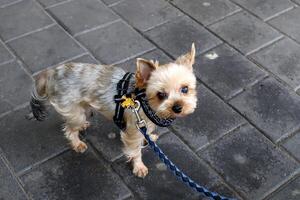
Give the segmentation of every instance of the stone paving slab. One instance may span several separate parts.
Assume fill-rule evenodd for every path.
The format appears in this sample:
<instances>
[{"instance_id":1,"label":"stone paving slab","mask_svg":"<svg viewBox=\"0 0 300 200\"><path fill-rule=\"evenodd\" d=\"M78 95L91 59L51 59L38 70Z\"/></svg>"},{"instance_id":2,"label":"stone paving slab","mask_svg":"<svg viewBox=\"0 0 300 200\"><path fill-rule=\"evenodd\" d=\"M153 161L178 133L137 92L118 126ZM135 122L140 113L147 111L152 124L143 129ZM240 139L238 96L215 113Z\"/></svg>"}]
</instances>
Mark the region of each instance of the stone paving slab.
<instances>
[{"instance_id":1,"label":"stone paving slab","mask_svg":"<svg viewBox=\"0 0 300 200\"><path fill-rule=\"evenodd\" d=\"M62 151L67 148L67 141L64 136L62 130L62 121L58 115L54 112L51 112L48 119L43 122L25 120L25 116L29 113L29 108L27 107L17 111L12 112L5 117L0 119L0 126L1 130L0 135L1 137L0 146L3 150L5 155L9 161L16 172L30 168L32 165L37 163Z\"/></svg>"},{"instance_id":2,"label":"stone paving slab","mask_svg":"<svg viewBox=\"0 0 300 200\"><path fill-rule=\"evenodd\" d=\"M300 177L298 177L298 178L289 183L282 189L278 192L271 196L268 200L282 200L286 199L291 200L298 200L300 197L300 189L299 191L300 185Z\"/></svg>"},{"instance_id":3,"label":"stone paving slab","mask_svg":"<svg viewBox=\"0 0 300 200\"><path fill-rule=\"evenodd\" d=\"M68 0L36 0L43 5L45 7L53 6L54 5L65 2L66 1Z\"/></svg>"},{"instance_id":4,"label":"stone paving slab","mask_svg":"<svg viewBox=\"0 0 300 200\"><path fill-rule=\"evenodd\" d=\"M269 23L292 38L300 42L300 37L299 33L300 29L300 24L299 26L298 20L300 16L300 8L296 8L294 9L289 11L269 21Z\"/></svg>"},{"instance_id":5,"label":"stone paving slab","mask_svg":"<svg viewBox=\"0 0 300 200\"><path fill-rule=\"evenodd\" d=\"M123 0L103 0L103 1L106 5L111 6L122 1Z\"/></svg>"},{"instance_id":6,"label":"stone paving slab","mask_svg":"<svg viewBox=\"0 0 300 200\"><path fill-rule=\"evenodd\" d=\"M99 114L95 113L93 117L90 119L91 125L87 131L87 135L86 136L88 140L92 143L97 150L98 151L102 154L104 158L108 160L113 161L119 158L123 155L122 150L122 143L120 139L120 131L113 123L113 122L108 120Z\"/></svg>"},{"instance_id":7,"label":"stone paving slab","mask_svg":"<svg viewBox=\"0 0 300 200\"><path fill-rule=\"evenodd\" d=\"M3 112L9 111L12 105L14 108L15 107L21 104L28 102L31 90L32 80L29 75L28 76L25 72L17 62L12 62L0 66L1 70L0 77L0 90L1 92L0 97L1 101L5 104L4 106L1 102L0 106L0 110ZM8 106L7 104L11 105L11 106Z\"/></svg>"},{"instance_id":8,"label":"stone paving slab","mask_svg":"<svg viewBox=\"0 0 300 200\"><path fill-rule=\"evenodd\" d=\"M74 34L105 24L118 19L118 16L116 15L101 2L97 0L74 0L76 1L71 1L48 9L54 16L57 20L58 19L69 32L74 35Z\"/></svg>"},{"instance_id":9,"label":"stone paving slab","mask_svg":"<svg viewBox=\"0 0 300 200\"><path fill-rule=\"evenodd\" d=\"M235 95L240 92L246 87L260 80L267 74L264 72L254 64L248 60L238 52L226 45L222 45L196 58L196 65L194 66L196 75L205 83L225 99L227 99Z\"/></svg>"},{"instance_id":10,"label":"stone paving slab","mask_svg":"<svg viewBox=\"0 0 300 200\"><path fill-rule=\"evenodd\" d=\"M148 41L141 36L133 29L123 22L119 21L110 25L106 27L100 28L84 34L77 36L78 40L82 42L95 56L101 63L108 64L115 63L123 60L129 57L134 57L141 52L149 51L155 47ZM95 43L95 40L100 42Z\"/></svg>"},{"instance_id":11,"label":"stone paving slab","mask_svg":"<svg viewBox=\"0 0 300 200\"><path fill-rule=\"evenodd\" d=\"M209 0L211 1L203 0L190 0L188 1L176 0L171 1L171 2L190 16L192 17L201 23L206 26L224 18L240 10L240 8L239 7L228 0L221 1L217 0Z\"/></svg>"},{"instance_id":12,"label":"stone paving slab","mask_svg":"<svg viewBox=\"0 0 300 200\"><path fill-rule=\"evenodd\" d=\"M276 141L282 136L293 132L299 128L300 116L300 97L291 92L287 90L280 84L272 78L269 78L255 85L251 88L230 101L231 104L236 108L244 115L248 118L258 127L262 130L274 141Z\"/></svg>"},{"instance_id":13,"label":"stone paving slab","mask_svg":"<svg viewBox=\"0 0 300 200\"><path fill-rule=\"evenodd\" d=\"M194 21L187 17L179 17L177 19L155 28L147 32L146 31L146 35L162 49L170 54L175 58L176 58L184 53L189 51L193 42L194 42L197 50L197 54L204 52L216 46L222 42L212 34L205 29Z\"/></svg>"},{"instance_id":14,"label":"stone paving slab","mask_svg":"<svg viewBox=\"0 0 300 200\"><path fill-rule=\"evenodd\" d=\"M300 134L298 131L298 133L291 137L286 140L282 145L294 156L300 161L300 147L299 149L300 141Z\"/></svg>"},{"instance_id":15,"label":"stone paving slab","mask_svg":"<svg viewBox=\"0 0 300 200\"><path fill-rule=\"evenodd\" d=\"M19 200L23 200L27 199L26 195L15 178L11 173L1 157L0 158L0 198L1 200L10 199Z\"/></svg>"},{"instance_id":16,"label":"stone paving slab","mask_svg":"<svg viewBox=\"0 0 300 200\"><path fill-rule=\"evenodd\" d=\"M1 8L7 6L9 4L15 2L11 0L0 0L0 6ZM16 1L18 0L14 0Z\"/></svg>"},{"instance_id":17,"label":"stone paving slab","mask_svg":"<svg viewBox=\"0 0 300 200\"><path fill-rule=\"evenodd\" d=\"M125 164L125 160L120 160L114 163L113 167L116 171L130 188L134 194L139 196L142 199L163 199L167 200L176 199L203 199L203 196L199 196L195 193L191 192L191 190L182 183L170 172L167 169L150 148L146 148L143 155L146 166L148 166L149 172L148 176L143 179L139 179L131 175L131 171L129 166ZM224 195L227 195L233 197L235 196L222 182L218 176L212 171L190 150L174 135L169 133L162 136L157 143L168 156L175 163L188 174L193 174L193 179L200 182L210 188L219 189L218 191L222 191Z\"/></svg>"},{"instance_id":18,"label":"stone paving slab","mask_svg":"<svg viewBox=\"0 0 300 200\"><path fill-rule=\"evenodd\" d=\"M77 58L71 60L70 62L75 62L84 63L88 63L99 64L99 61L95 59L89 55L85 55L81 56ZM68 60L67 62L69 62Z\"/></svg>"},{"instance_id":19,"label":"stone paving slab","mask_svg":"<svg viewBox=\"0 0 300 200\"><path fill-rule=\"evenodd\" d=\"M174 18L182 15L183 14L164 0L125 0L114 6L111 8L115 11L120 15L134 27L142 31L148 30L156 26L164 23Z\"/></svg>"},{"instance_id":20,"label":"stone paving slab","mask_svg":"<svg viewBox=\"0 0 300 200\"><path fill-rule=\"evenodd\" d=\"M84 199L95 200L100 198L105 199L119 200L124 199L130 195L130 192L118 176L111 170L107 164L100 159L90 150L83 154L78 154L74 152L67 152L58 157L43 164L32 170L27 174L21 177L21 179L24 185L25 189L33 199L50 200L66 199L67 200L80 200Z\"/></svg>"},{"instance_id":21,"label":"stone paving slab","mask_svg":"<svg viewBox=\"0 0 300 200\"><path fill-rule=\"evenodd\" d=\"M244 123L245 123L244 119L240 115L235 112L227 105L220 99L210 91L201 84L197 89L198 104L194 114L186 117L182 119L177 119L172 126L184 141L185 141L195 150L202 148L218 138Z\"/></svg>"},{"instance_id":22,"label":"stone paving slab","mask_svg":"<svg viewBox=\"0 0 300 200\"><path fill-rule=\"evenodd\" d=\"M274 44L259 51L250 56L258 63L287 83L296 90L299 88L300 82L300 45L290 39L286 38L279 41Z\"/></svg>"},{"instance_id":23,"label":"stone paving slab","mask_svg":"<svg viewBox=\"0 0 300 200\"><path fill-rule=\"evenodd\" d=\"M14 105L13 105L2 96L1 95L0 102L0 106L1 104L0 109L0 115L6 112L8 112L14 108Z\"/></svg>"},{"instance_id":24,"label":"stone paving slab","mask_svg":"<svg viewBox=\"0 0 300 200\"><path fill-rule=\"evenodd\" d=\"M170 173L148 147L144 149L143 158L150 170L149 175L143 179L135 178L123 155L119 132L113 123L96 114L90 119L92 126L80 136L88 143L89 149L87 153L81 155L71 151L61 129L64 121L51 109L49 119L43 122L25 120L28 109L32 80L32 74L49 67L68 62L115 64L125 70L134 71L136 67L136 58L159 60L161 64L169 62L190 50L192 42L196 43L197 52L196 63L194 67L198 82L198 106L194 114L184 118L176 120L172 127L157 130L161 137L158 142L170 158L199 183L226 196L235 197L240 200L260 200L273 199L280 200L299 199L299 181L300 159L299 144L300 123L299 61L299 0L250 0L139 0L0 0L0 182L0 199L84 199L118 199L122 200L163 199L194 199L209 200L193 192L181 183Z\"/></svg>"},{"instance_id":25,"label":"stone paving slab","mask_svg":"<svg viewBox=\"0 0 300 200\"><path fill-rule=\"evenodd\" d=\"M8 40L21 35L43 27L52 24L53 22L39 6L32 0L24 0L10 6L0 9L0 16L1 20L0 27L0 35L3 40Z\"/></svg>"},{"instance_id":26,"label":"stone paving slab","mask_svg":"<svg viewBox=\"0 0 300 200\"><path fill-rule=\"evenodd\" d=\"M246 55L277 39L281 37L281 34L272 28L268 25L260 21L260 20L246 12L240 12L227 18L217 23L210 26L209 27L211 30L219 35L226 41L232 45L244 54Z\"/></svg>"},{"instance_id":27,"label":"stone paving slab","mask_svg":"<svg viewBox=\"0 0 300 200\"><path fill-rule=\"evenodd\" d=\"M5 62L10 60L14 58L13 57L10 52L9 52L7 48L4 44L0 42L0 65Z\"/></svg>"},{"instance_id":28,"label":"stone paving slab","mask_svg":"<svg viewBox=\"0 0 300 200\"><path fill-rule=\"evenodd\" d=\"M82 54L86 51L77 43L66 33L59 26L55 25L45 29L23 37L12 41L7 43L13 50L24 62L31 71L33 73L54 65L76 56Z\"/></svg>"},{"instance_id":29,"label":"stone paving slab","mask_svg":"<svg viewBox=\"0 0 300 200\"><path fill-rule=\"evenodd\" d=\"M135 58L133 58L122 63L115 65L122 68L127 71L134 72L136 71L136 64L137 58L142 58L150 60L155 60L159 61L159 64L162 65L168 63L172 61L172 59L171 59L160 50L159 49L155 49L151 51L144 54L140 55Z\"/></svg>"},{"instance_id":30,"label":"stone paving slab","mask_svg":"<svg viewBox=\"0 0 300 200\"><path fill-rule=\"evenodd\" d=\"M289 158L274 145L255 129L249 125L247 125L238 129L227 135L218 142L212 145L198 154L209 162L219 173L224 176L226 181L232 185L248 199L259 199L269 190L296 170L300 165L293 160Z\"/></svg>"},{"instance_id":31,"label":"stone paving slab","mask_svg":"<svg viewBox=\"0 0 300 200\"><path fill-rule=\"evenodd\" d=\"M250 0L252 1L246 0L232 0L236 3L240 5L246 9L252 12L259 17L264 20L266 20L278 14L287 10L293 8L294 4L291 1L287 0L262 0L264 1L258 0Z\"/></svg>"}]
</instances>

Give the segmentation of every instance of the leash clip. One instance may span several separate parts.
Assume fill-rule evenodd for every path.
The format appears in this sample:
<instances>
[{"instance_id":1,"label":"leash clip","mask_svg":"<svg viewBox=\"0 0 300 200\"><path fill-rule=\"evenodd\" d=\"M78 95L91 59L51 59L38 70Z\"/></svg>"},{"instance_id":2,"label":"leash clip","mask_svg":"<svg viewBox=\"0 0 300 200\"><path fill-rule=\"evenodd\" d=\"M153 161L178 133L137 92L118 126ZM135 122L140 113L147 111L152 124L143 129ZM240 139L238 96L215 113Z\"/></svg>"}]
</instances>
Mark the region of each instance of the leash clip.
<instances>
[{"instance_id":1,"label":"leash clip","mask_svg":"<svg viewBox=\"0 0 300 200\"><path fill-rule=\"evenodd\" d=\"M134 100L134 107L130 107L132 111L135 115L137 120L136 122L136 126L139 131L142 127L146 127L147 125L145 120L141 119L141 117L139 113L139 112L141 105L139 101L138 100Z\"/></svg>"}]
</instances>

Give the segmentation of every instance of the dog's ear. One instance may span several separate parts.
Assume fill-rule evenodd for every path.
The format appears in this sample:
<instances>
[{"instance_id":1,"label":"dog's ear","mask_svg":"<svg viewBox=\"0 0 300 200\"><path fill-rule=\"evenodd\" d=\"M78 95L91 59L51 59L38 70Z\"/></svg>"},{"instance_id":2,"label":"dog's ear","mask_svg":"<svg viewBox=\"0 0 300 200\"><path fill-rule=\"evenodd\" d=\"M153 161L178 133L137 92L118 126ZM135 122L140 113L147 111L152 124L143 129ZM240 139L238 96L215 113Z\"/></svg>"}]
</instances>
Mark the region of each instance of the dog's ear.
<instances>
[{"instance_id":1,"label":"dog's ear","mask_svg":"<svg viewBox=\"0 0 300 200\"><path fill-rule=\"evenodd\" d=\"M191 51L186 54L181 56L176 59L175 63L179 64L180 65L186 66L190 69L192 70L192 67L195 62L195 56L196 52L195 45L194 42L191 47Z\"/></svg>"},{"instance_id":2,"label":"dog's ear","mask_svg":"<svg viewBox=\"0 0 300 200\"><path fill-rule=\"evenodd\" d=\"M144 86L149 78L150 78L151 72L155 70L158 66L159 65L157 61L153 62L152 60L148 60L140 58L137 58L137 69L136 73L137 85L140 87Z\"/></svg>"}]
</instances>

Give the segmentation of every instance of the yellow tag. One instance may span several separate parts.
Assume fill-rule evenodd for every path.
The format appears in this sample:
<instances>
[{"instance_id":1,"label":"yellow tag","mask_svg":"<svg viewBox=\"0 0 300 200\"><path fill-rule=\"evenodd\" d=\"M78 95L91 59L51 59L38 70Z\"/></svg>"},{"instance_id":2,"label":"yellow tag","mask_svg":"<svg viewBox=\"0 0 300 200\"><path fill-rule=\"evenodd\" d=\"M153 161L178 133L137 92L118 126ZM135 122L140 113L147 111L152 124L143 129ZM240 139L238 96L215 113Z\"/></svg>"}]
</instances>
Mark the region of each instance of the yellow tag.
<instances>
[{"instance_id":1,"label":"yellow tag","mask_svg":"<svg viewBox=\"0 0 300 200\"><path fill-rule=\"evenodd\" d=\"M135 103L133 99L131 98L129 98L124 96L121 98L125 100L121 103L122 108L123 107L126 108L130 107L134 107L135 105Z\"/></svg>"}]
</instances>

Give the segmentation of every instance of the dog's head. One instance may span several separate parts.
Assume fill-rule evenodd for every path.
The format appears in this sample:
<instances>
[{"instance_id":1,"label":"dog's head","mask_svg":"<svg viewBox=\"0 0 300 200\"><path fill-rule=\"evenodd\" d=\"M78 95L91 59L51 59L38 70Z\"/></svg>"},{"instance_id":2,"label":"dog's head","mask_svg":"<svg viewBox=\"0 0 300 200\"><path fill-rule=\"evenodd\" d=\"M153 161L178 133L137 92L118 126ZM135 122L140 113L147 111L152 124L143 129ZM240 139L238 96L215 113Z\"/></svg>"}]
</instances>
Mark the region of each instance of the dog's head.
<instances>
[{"instance_id":1,"label":"dog's head","mask_svg":"<svg viewBox=\"0 0 300 200\"><path fill-rule=\"evenodd\" d=\"M177 58L176 61L163 65L159 65L158 61L147 60L139 58L137 60L136 83L139 88L146 88L146 95L149 101L149 104L158 116L165 118L173 117L181 117L190 114L195 110L197 101L196 88L196 78L193 72L193 65L195 61L195 46L193 44L190 52Z\"/></svg>"}]
</instances>

